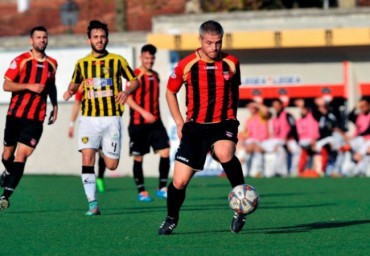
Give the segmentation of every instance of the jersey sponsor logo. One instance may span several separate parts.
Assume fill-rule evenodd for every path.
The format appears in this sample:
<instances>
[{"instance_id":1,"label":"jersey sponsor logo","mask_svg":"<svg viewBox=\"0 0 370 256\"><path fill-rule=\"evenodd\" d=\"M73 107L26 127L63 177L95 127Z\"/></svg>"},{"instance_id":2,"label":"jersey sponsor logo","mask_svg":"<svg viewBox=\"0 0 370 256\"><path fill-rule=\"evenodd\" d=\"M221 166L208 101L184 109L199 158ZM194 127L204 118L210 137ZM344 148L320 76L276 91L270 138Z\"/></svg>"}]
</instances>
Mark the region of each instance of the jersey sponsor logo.
<instances>
[{"instance_id":1,"label":"jersey sponsor logo","mask_svg":"<svg viewBox=\"0 0 370 256\"><path fill-rule=\"evenodd\" d=\"M182 156L177 156L176 159L183 161L187 163L189 162L189 159L186 158Z\"/></svg>"},{"instance_id":2,"label":"jersey sponsor logo","mask_svg":"<svg viewBox=\"0 0 370 256\"><path fill-rule=\"evenodd\" d=\"M113 90L106 90L102 91L88 91L88 97L89 99L100 98L109 97L113 96Z\"/></svg>"},{"instance_id":3,"label":"jersey sponsor logo","mask_svg":"<svg viewBox=\"0 0 370 256\"><path fill-rule=\"evenodd\" d=\"M205 66L204 69L209 70L216 70L219 68L216 66Z\"/></svg>"},{"instance_id":4,"label":"jersey sponsor logo","mask_svg":"<svg viewBox=\"0 0 370 256\"><path fill-rule=\"evenodd\" d=\"M42 68L44 68L44 65L42 64L37 64L37 67Z\"/></svg>"},{"instance_id":5,"label":"jersey sponsor logo","mask_svg":"<svg viewBox=\"0 0 370 256\"><path fill-rule=\"evenodd\" d=\"M93 87L95 89L99 89L104 86L111 86L113 85L112 78L89 78L85 80L85 85L89 87Z\"/></svg>"},{"instance_id":6,"label":"jersey sponsor logo","mask_svg":"<svg viewBox=\"0 0 370 256\"><path fill-rule=\"evenodd\" d=\"M17 64L15 60L13 60L10 65L9 68L10 69L16 69L17 68Z\"/></svg>"},{"instance_id":7,"label":"jersey sponsor logo","mask_svg":"<svg viewBox=\"0 0 370 256\"><path fill-rule=\"evenodd\" d=\"M89 137L82 137L81 140L83 144L87 144L89 140Z\"/></svg>"}]
</instances>

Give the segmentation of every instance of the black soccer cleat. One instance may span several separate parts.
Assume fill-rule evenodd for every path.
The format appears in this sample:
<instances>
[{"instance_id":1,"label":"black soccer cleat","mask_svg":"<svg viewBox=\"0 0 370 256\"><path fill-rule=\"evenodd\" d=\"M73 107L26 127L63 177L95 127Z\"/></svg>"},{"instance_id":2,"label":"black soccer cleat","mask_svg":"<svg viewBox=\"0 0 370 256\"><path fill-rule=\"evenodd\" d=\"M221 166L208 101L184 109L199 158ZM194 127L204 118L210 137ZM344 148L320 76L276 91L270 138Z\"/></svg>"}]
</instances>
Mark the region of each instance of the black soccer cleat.
<instances>
[{"instance_id":1,"label":"black soccer cleat","mask_svg":"<svg viewBox=\"0 0 370 256\"><path fill-rule=\"evenodd\" d=\"M5 170L1 175L0 178L0 187L3 187L3 189L6 185L6 177L7 175Z\"/></svg>"},{"instance_id":2,"label":"black soccer cleat","mask_svg":"<svg viewBox=\"0 0 370 256\"><path fill-rule=\"evenodd\" d=\"M231 226L231 230L233 233L237 233L241 231L245 223L246 219L246 214L241 214L235 213L232 219Z\"/></svg>"},{"instance_id":3,"label":"black soccer cleat","mask_svg":"<svg viewBox=\"0 0 370 256\"><path fill-rule=\"evenodd\" d=\"M174 218L167 216L165 220L161 225L159 228L158 234L161 235L170 235L172 232L176 227L178 222L178 218Z\"/></svg>"}]
</instances>

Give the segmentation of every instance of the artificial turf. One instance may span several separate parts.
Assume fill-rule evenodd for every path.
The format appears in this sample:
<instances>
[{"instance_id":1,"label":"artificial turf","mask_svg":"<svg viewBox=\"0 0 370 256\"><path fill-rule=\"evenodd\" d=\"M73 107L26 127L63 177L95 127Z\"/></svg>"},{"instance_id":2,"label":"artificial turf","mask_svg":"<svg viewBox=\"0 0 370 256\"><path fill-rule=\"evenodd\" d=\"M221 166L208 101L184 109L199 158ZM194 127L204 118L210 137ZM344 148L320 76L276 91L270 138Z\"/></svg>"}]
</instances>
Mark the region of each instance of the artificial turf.
<instances>
[{"instance_id":1,"label":"artificial turf","mask_svg":"<svg viewBox=\"0 0 370 256\"><path fill-rule=\"evenodd\" d=\"M179 224L172 236L158 236L157 231L166 214L165 201L157 199L150 203L141 203L136 201L136 192L132 178L106 178L107 191L99 195L102 216L84 217L87 205L79 177L47 176L25 176L11 200L11 207L0 214L0 255L177 255L353 255L370 255L370 180L365 178L336 179L332 178L310 179L277 178L267 179L247 179L248 183L256 187L261 196L260 204L258 210L247 218L247 222L242 232L235 234L231 233L229 227L233 212L228 208L227 195L230 189L227 180L218 177L194 178L187 191L187 197L182 210ZM157 179L146 179L147 189L154 195Z\"/></svg>"}]
</instances>

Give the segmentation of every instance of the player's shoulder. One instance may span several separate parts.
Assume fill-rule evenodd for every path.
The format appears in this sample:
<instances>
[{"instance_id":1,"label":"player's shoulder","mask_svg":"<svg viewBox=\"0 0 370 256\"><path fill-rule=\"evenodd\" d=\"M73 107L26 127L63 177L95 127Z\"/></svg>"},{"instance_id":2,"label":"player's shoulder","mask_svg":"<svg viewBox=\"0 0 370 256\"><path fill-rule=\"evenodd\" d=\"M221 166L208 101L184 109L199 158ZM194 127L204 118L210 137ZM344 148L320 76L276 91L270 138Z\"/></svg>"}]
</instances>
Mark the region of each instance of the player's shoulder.
<instances>
[{"instance_id":1,"label":"player's shoulder","mask_svg":"<svg viewBox=\"0 0 370 256\"><path fill-rule=\"evenodd\" d=\"M199 58L197 54L195 53L197 52L194 52L190 54L185 57L179 61L178 65L183 66L185 66L190 63L194 61L199 60Z\"/></svg>"},{"instance_id":2,"label":"player's shoulder","mask_svg":"<svg viewBox=\"0 0 370 256\"><path fill-rule=\"evenodd\" d=\"M106 56L107 58L116 59L127 62L126 58L121 55L116 53L108 52L107 56Z\"/></svg>"},{"instance_id":3,"label":"player's shoulder","mask_svg":"<svg viewBox=\"0 0 370 256\"><path fill-rule=\"evenodd\" d=\"M225 60L229 60L235 63L239 63L239 61L237 57L233 55L226 52L222 52L222 59Z\"/></svg>"},{"instance_id":4,"label":"player's shoulder","mask_svg":"<svg viewBox=\"0 0 370 256\"><path fill-rule=\"evenodd\" d=\"M52 63L56 66L57 66L57 60L54 58L48 55L46 57L47 61L51 62Z\"/></svg>"},{"instance_id":5,"label":"player's shoulder","mask_svg":"<svg viewBox=\"0 0 370 256\"><path fill-rule=\"evenodd\" d=\"M22 53L15 57L13 60L19 62L24 61L22 60L32 59L32 56L30 52L26 52Z\"/></svg>"}]
</instances>

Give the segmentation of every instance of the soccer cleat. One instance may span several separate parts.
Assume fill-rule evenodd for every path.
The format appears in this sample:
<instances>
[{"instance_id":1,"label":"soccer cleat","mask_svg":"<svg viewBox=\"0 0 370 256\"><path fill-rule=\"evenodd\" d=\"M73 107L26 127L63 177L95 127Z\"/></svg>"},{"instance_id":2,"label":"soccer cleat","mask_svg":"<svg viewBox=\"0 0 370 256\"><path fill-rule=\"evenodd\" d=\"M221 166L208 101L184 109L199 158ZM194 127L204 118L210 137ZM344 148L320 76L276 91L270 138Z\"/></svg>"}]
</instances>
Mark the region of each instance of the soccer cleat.
<instances>
[{"instance_id":1,"label":"soccer cleat","mask_svg":"<svg viewBox=\"0 0 370 256\"><path fill-rule=\"evenodd\" d=\"M143 191L139 193L137 197L137 200L141 202L150 202L154 200L150 197L148 192L147 191Z\"/></svg>"},{"instance_id":2,"label":"soccer cleat","mask_svg":"<svg viewBox=\"0 0 370 256\"><path fill-rule=\"evenodd\" d=\"M101 213L98 206L98 202L96 200L94 201L89 202L89 209L86 213L85 215L88 216L92 216L101 215Z\"/></svg>"},{"instance_id":3,"label":"soccer cleat","mask_svg":"<svg viewBox=\"0 0 370 256\"><path fill-rule=\"evenodd\" d=\"M96 180L96 184L98 192L100 193L105 192L105 183L103 178L97 178Z\"/></svg>"},{"instance_id":4,"label":"soccer cleat","mask_svg":"<svg viewBox=\"0 0 370 256\"><path fill-rule=\"evenodd\" d=\"M156 195L159 199L160 198L166 199L167 197L167 189L166 187L162 187L162 188L156 191Z\"/></svg>"},{"instance_id":5,"label":"soccer cleat","mask_svg":"<svg viewBox=\"0 0 370 256\"><path fill-rule=\"evenodd\" d=\"M0 198L0 211L4 210L10 207L10 204L9 199L3 196L1 197Z\"/></svg>"},{"instance_id":6,"label":"soccer cleat","mask_svg":"<svg viewBox=\"0 0 370 256\"><path fill-rule=\"evenodd\" d=\"M235 212L235 213L232 219L231 226L231 230L233 233L237 233L241 231L245 223L246 219L246 214L239 214Z\"/></svg>"},{"instance_id":7,"label":"soccer cleat","mask_svg":"<svg viewBox=\"0 0 370 256\"><path fill-rule=\"evenodd\" d=\"M6 175L6 171L4 171L0 177L0 187L5 187L7 174Z\"/></svg>"},{"instance_id":8,"label":"soccer cleat","mask_svg":"<svg viewBox=\"0 0 370 256\"><path fill-rule=\"evenodd\" d=\"M176 227L178 222L178 218L174 218L167 216L164 222L163 222L159 228L158 234L161 235L170 235Z\"/></svg>"}]
</instances>

